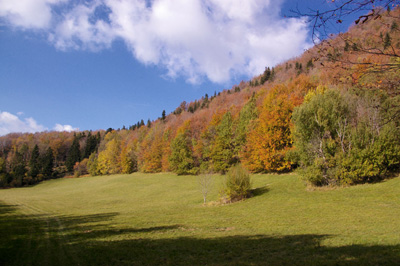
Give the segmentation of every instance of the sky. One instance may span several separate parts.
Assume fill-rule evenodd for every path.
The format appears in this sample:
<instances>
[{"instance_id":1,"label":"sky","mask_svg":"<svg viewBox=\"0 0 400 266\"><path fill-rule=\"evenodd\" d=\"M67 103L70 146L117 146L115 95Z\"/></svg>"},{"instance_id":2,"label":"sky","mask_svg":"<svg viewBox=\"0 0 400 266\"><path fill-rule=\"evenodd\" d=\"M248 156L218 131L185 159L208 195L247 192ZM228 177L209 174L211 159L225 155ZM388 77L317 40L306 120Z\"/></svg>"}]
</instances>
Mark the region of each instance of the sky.
<instances>
[{"instance_id":1,"label":"sky","mask_svg":"<svg viewBox=\"0 0 400 266\"><path fill-rule=\"evenodd\" d=\"M206 94L211 95L262 73L267 66L272 66L299 55L312 45L309 26L305 18L290 16L290 10L301 4L301 8L317 8L331 1L322 0L113 0L0 0L0 136L13 132L22 132L91 130L128 127L142 120L154 120L161 116L163 110L170 114L183 100L189 102L200 98Z\"/></svg>"}]
</instances>

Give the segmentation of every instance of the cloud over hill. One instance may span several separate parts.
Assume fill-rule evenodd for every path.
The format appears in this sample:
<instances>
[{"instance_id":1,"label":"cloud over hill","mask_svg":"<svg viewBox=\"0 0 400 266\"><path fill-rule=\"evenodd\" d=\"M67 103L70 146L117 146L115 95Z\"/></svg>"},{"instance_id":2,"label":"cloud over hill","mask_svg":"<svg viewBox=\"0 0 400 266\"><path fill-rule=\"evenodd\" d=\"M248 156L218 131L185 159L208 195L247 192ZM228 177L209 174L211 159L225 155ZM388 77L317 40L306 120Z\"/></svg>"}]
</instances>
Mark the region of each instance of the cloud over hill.
<instances>
[{"instance_id":1,"label":"cloud over hill","mask_svg":"<svg viewBox=\"0 0 400 266\"><path fill-rule=\"evenodd\" d=\"M166 70L166 75L172 78L183 77L190 83L199 83L205 78L218 83L228 82L234 76L251 76L261 73L266 66L272 66L284 60L299 54L309 46L305 22L301 19L285 19L280 16L281 1L250 0L246 1L234 0L156 0L152 1L138 0L104 0L82 1L60 0L0 0L0 17L9 25L19 30L28 30L45 35L49 42L62 51L73 49L95 51L110 48L115 41L122 40L137 60L147 65L156 65Z\"/></svg>"}]
</instances>

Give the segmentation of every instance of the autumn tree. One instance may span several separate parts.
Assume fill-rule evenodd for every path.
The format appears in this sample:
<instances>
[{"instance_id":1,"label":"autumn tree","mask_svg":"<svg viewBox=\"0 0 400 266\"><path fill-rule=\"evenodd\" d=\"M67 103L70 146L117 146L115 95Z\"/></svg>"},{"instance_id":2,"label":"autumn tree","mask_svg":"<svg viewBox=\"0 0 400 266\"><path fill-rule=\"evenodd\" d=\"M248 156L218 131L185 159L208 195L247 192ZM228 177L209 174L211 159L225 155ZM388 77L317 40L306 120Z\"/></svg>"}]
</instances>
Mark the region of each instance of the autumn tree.
<instances>
[{"instance_id":1,"label":"autumn tree","mask_svg":"<svg viewBox=\"0 0 400 266\"><path fill-rule=\"evenodd\" d=\"M162 168L162 163L163 141L163 131L164 127L162 123L157 123L150 128L146 128L146 131L142 133L145 133L142 141L141 141L138 153L138 165L140 170L144 172L154 173L155 172L161 172Z\"/></svg>"},{"instance_id":2,"label":"autumn tree","mask_svg":"<svg viewBox=\"0 0 400 266\"><path fill-rule=\"evenodd\" d=\"M393 7L397 7L400 3L400 0L333 0L326 3L321 9L310 9L306 10L299 8L291 10L291 13L296 16L300 16L304 18L308 18L308 21L311 27L313 40L316 44L322 39L328 38L331 33L336 32L338 24L342 24L344 20L351 19L355 16L358 17L354 22L357 24L362 24L379 17L381 9L390 11Z\"/></svg>"},{"instance_id":3,"label":"autumn tree","mask_svg":"<svg viewBox=\"0 0 400 266\"><path fill-rule=\"evenodd\" d=\"M304 76L300 76L288 85L277 85L270 89L264 99L259 112L259 117L254 122L253 126L248 132L246 137L247 142L240 156L242 162L250 171L255 172L271 171L276 172L291 170L291 162L286 159L286 153L292 146L291 121L291 116L295 106L300 105L306 91L313 87L312 83Z\"/></svg>"},{"instance_id":4,"label":"autumn tree","mask_svg":"<svg viewBox=\"0 0 400 266\"><path fill-rule=\"evenodd\" d=\"M105 149L99 152L97 163L97 171L102 175L122 173L121 172L120 156L121 150L121 141L120 137L116 131L107 134L105 140L107 141L105 145Z\"/></svg>"}]
</instances>

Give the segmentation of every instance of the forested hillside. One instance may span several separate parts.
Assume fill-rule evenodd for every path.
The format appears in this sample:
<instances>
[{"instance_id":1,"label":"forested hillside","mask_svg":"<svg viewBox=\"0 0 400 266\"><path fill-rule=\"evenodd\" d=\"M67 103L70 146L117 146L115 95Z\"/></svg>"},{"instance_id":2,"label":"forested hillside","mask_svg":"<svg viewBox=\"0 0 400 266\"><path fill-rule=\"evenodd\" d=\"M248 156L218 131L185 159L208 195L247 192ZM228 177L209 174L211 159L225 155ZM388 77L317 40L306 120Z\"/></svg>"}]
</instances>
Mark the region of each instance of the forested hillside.
<instances>
[{"instance_id":1,"label":"forested hillside","mask_svg":"<svg viewBox=\"0 0 400 266\"><path fill-rule=\"evenodd\" d=\"M351 28L348 32L322 42L298 57L271 68L267 67L261 75L222 92L188 103L184 102L168 115L160 111L160 118L145 124L143 120L127 128L95 132L47 132L32 134L19 134L15 133L0 137L0 186L7 187L30 185L45 179L71 175L103 175L138 171L148 173L170 171L180 174L196 174L209 171L224 173L233 165L241 162L250 172L286 172L298 167L302 176L313 185L346 185L381 180L398 171L400 166L400 27L400 9L378 11Z\"/></svg>"}]
</instances>

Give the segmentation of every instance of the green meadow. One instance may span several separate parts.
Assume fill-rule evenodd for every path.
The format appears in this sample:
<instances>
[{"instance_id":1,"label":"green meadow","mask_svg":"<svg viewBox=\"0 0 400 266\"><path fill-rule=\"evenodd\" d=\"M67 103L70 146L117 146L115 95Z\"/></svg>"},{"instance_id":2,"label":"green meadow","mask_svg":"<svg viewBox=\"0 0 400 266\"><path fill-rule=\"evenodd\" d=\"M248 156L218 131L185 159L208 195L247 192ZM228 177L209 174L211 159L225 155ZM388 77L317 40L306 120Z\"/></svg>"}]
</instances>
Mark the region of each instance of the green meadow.
<instances>
[{"instance_id":1,"label":"green meadow","mask_svg":"<svg viewBox=\"0 0 400 266\"><path fill-rule=\"evenodd\" d=\"M283 175L253 175L253 197L244 201L225 205L217 204L222 176L214 175L214 185L208 197L208 204L204 205L197 176L179 176L172 174L144 174L136 173L131 175L119 175L60 179L48 181L32 187L0 190L0 265L400 265L400 176L380 183L333 189L310 189L295 174Z\"/></svg>"}]
</instances>

